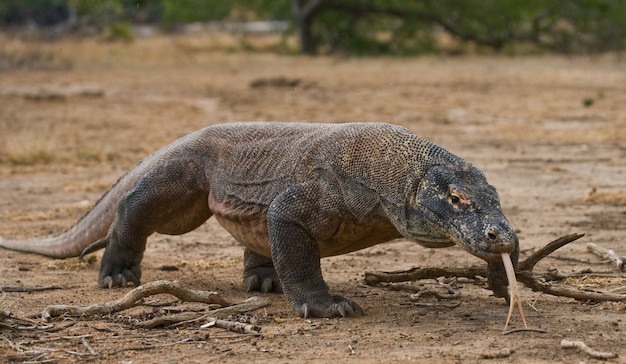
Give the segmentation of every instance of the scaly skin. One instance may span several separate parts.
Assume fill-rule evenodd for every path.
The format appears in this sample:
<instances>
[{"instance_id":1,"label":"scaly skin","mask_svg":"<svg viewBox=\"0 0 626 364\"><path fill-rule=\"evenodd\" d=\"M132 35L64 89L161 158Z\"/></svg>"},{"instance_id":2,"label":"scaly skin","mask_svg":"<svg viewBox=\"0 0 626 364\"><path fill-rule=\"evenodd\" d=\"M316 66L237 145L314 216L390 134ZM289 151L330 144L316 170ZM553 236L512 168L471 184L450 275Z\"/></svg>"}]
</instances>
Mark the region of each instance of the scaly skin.
<instances>
[{"instance_id":1,"label":"scaly skin","mask_svg":"<svg viewBox=\"0 0 626 364\"><path fill-rule=\"evenodd\" d=\"M244 285L247 290L283 291L298 315L319 317L352 316L363 311L353 300L331 294L322 276L320 258L354 251L402 237L427 247L440 248L456 244L488 262L488 279L496 297L507 297L506 280L499 253L508 252L516 265L519 248L516 234L502 213L497 193L480 171L464 160L400 127L379 123L328 124L240 123L217 125L203 129L178 140L143 160L127 173L76 225L56 237L20 241L0 240L0 247L63 258L105 248L98 280L99 286L108 288L141 283L141 264L148 237L153 233L183 234L194 229L212 216L246 248L244 259Z\"/></svg>"}]
</instances>

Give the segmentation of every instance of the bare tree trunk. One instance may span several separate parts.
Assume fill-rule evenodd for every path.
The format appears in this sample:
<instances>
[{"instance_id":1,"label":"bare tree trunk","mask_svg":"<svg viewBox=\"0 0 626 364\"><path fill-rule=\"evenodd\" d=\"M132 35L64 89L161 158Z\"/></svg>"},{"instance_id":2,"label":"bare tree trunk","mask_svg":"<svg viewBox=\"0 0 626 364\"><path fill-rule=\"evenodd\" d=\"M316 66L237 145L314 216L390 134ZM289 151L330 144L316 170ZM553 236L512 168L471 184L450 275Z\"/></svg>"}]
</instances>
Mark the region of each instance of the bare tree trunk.
<instances>
[{"instance_id":1,"label":"bare tree trunk","mask_svg":"<svg viewBox=\"0 0 626 364\"><path fill-rule=\"evenodd\" d=\"M301 0L292 0L292 14L294 17L298 30L298 34L302 53L310 55L316 54L316 43L312 33L312 25L315 14L322 8L323 0L309 0L306 4L302 4Z\"/></svg>"}]
</instances>

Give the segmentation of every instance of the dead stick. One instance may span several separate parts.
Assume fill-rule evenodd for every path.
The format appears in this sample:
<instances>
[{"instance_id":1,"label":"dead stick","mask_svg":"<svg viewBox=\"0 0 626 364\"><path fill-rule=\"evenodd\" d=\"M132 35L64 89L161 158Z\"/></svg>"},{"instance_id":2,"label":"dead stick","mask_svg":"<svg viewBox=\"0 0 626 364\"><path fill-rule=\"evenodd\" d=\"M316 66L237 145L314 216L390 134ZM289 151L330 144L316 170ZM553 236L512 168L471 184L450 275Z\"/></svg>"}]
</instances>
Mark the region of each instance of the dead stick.
<instances>
[{"instance_id":1,"label":"dead stick","mask_svg":"<svg viewBox=\"0 0 626 364\"><path fill-rule=\"evenodd\" d=\"M607 249L594 243L587 243L587 249L594 254L603 258L608 259L615 264L620 271L624 271L624 262L621 257L620 257L611 249Z\"/></svg>"},{"instance_id":2,"label":"dead stick","mask_svg":"<svg viewBox=\"0 0 626 364\"><path fill-rule=\"evenodd\" d=\"M261 328L258 326L232 321L216 319L206 324L201 326L201 328L206 328L214 326L226 329L235 332L247 334L260 335Z\"/></svg>"},{"instance_id":3,"label":"dead stick","mask_svg":"<svg viewBox=\"0 0 626 364\"><path fill-rule=\"evenodd\" d=\"M3 286L5 287L0 287L0 292L36 292L50 290L56 290L63 289L63 287L59 286L49 286L35 287L13 286Z\"/></svg>"},{"instance_id":4,"label":"dead stick","mask_svg":"<svg viewBox=\"0 0 626 364\"><path fill-rule=\"evenodd\" d=\"M531 255L526 259L518 264L518 269L521 271L527 270L528 271L532 271L537 262L563 246L581 238L585 234L571 234L559 238L551 242Z\"/></svg>"},{"instance_id":5,"label":"dead stick","mask_svg":"<svg viewBox=\"0 0 626 364\"><path fill-rule=\"evenodd\" d=\"M152 328L199 320L206 321L214 321L219 319L210 315L220 314L223 317L233 314L248 312L270 305L272 303L269 299L257 297L252 297L247 300L239 304L233 305L225 308L213 310L205 313L197 312L183 312L176 314L159 317L138 323L134 326L141 328Z\"/></svg>"},{"instance_id":6,"label":"dead stick","mask_svg":"<svg viewBox=\"0 0 626 364\"><path fill-rule=\"evenodd\" d=\"M64 315L75 316L81 316L106 315L125 310L132 307L139 305L144 298L152 295L165 293L173 295L185 301L190 302L217 303L221 305L230 305L226 301L215 292L202 291L183 288L179 281L173 281L159 280L142 285L131 290L125 296L118 300L94 305L84 306L53 305L45 308L42 314L42 320L48 321L55 317Z\"/></svg>"},{"instance_id":7,"label":"dead stick","mask_svg":"<svg viewBox=\"0 0 626 364\"><path fill-rule=\"evenodd\" d=\"M428 267L426 268L414 268L406 271L384 272L365 272L365 282L369 285L375 285L383 282L388 283L409 281L425 279L435 279L439 277L458 277L473 278L486 275L486 267L470 266L472 267L460 268L453 267L445 268Z\"/></svg>"},{"instance_id":8,"label":"dead stick","mask_svg":"<svg viewBox=\"0 0 626 364\"><path fill-rule=\"evenodd\" d=\"M521 282L532 290L556 296L573 298L577 300L586 301L595 301L599 302L604 301L612 301L621 302L626 301L626 294L584 291L554 286L536 279L530 272L526 271L517 272L517 280Z\"/></svg>"},{"instance_id":9,"label":"dead stick","mask_svg":"<svg viewBox=\"0 0 626 364\"><path fill-rule=\"evenodd\" d=\"M269 299L256 296L253 296L240 303L226 307L216 309L209 311L209 314L221 317L225 317L230 315L234 315L251 311L264 307L268 306L272 303Z\"/></svg>"},{"instance_id":10,"label":"dead stick","mask_svg":"<svg viewBox=\"0 0 626 364\"><path fill-rule=\"evenodd\" d=\"M513 333L526 332L549 333L548 332L548 331L544 329L536 328L528 328L527 327L523 328L511 329L503 332L503 335L508 335Z\"/></svg>"},{"instance_id":11,"label":"dead stick","mask_svg":"<svg viewBox=\"0 0 626 364\"><path fill-rule=\"evenodd\" d=\"M87 350L90 354L95 356L98 355L93 349L87 342L84 336L80 340L83 345Z\"/></svg>"},{"instance_id":12,"label":"dead stick","mask_svg":"<svg viewBox=\"0 0 626 364\"><path fill-rule=\"evenodd\" d=\"M374 285L385 282L388 283L437 278L440 277L460 277L473 278L486 275L486 270L484 267L473 266L463 268L449 267L439 268L435 267L415 268L405 271L383 272L365 272L365 282L369 285ZM551 253L565 245L570 243L584 236L584 234L572 234L562 237L551 242L531 255L525 260L518 264L518 271L528 270L532 271L537 262Z\"/></svg>"},{"instance_id":13,"label":"dead stick","mask_svg":"<svg viewBox=\"0 0 626 364\"><path fill-rule=\"evenodd\" d=\"M626 294L606 293L582 291L556 287L541 281L541 278L549 279L550 273L539 275L535 275L531 272L537 262L563 246L579 239L585 234L571 234L557 239L551 242L531 255L525 260L518 264L519 270L516 271L517 280L533 290L557 296L568 297L584 301L626 301ZM374 285L384 282L392 283L425 279L435 279L439 277L465 277L472 278L486 275L486 269L483 267L472 266L464 268L414 268L409 270L392 272L365 272L365 282L369 285Z\"/></svg>"},{"instance_id":14,"label":"dead stick","mask_svg":"<svg viewBox=\"0 0 626 364\"><path fill-rule=\"evenodd\" d=\"M150 329L158 327L166 326L182 322L193 321L207 315L199 312L182 312L180 313L174 314L155 318L138 323L134 325L135 327L142 328Z\"/></svg>"},{"instance_id":15,"label":"dead stick","mask_svg":"<svg viewBox=\"0 0 626 364\"><path fill-rule=\"evenodd\" d=\"M594 350L587 346L584 342L580 341L571 341L566 339L562 339L561 343L561 347L566 348L577 348L593 358L598 359L605 360L614 358L618 357L618 354L607 352L599 352Z\"/></svg>"}]
</instances>

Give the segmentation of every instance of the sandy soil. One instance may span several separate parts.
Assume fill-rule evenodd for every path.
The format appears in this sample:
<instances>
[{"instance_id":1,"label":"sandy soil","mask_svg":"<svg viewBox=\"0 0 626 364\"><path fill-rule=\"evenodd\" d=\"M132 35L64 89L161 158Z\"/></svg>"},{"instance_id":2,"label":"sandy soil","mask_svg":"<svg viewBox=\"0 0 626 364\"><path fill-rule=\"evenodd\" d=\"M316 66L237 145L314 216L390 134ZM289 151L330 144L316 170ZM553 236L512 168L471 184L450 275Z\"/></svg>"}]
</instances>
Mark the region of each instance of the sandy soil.
<instances>
[{"instance_id":1,"label":"sandy soil","mask_svg":"<svg viewBox=\"0 0 626 364\"><path fill-rule=\"evenodd\" d=\"M386 121L402 125L467 159L482 169L499 191L505 212L518 231L525 252L571 232L584 232L587 236L557 252L561 256L583 259L590 263L545 259L535 270L555 268L567 273L581 269L612 270L586 251L586 243L595 242L626 256L626 64L611 56L592 58L467 56L460 58L430 57L403 59L312 58L256 52L234 52L211 37L179 36L142 39L126 44L89 40L36 44L2 39L0 83L0 235L6 238L22 238L54 234L71 225L125 171L145 155L183 135L207 125L235 121L267 120L333 122L356 121ZM81 361L88 352L81 337L100 355L94 362L339 362L503 362L526 363L595 361L575 349L560 349L560 339L582 340L596 350L621 354L614 362L626 362L624 304L580 302L521 289L528 325L548 331L501 335L508 307L503 300L492 297L481 280L456 283L462 294L457 308L428 297L413 302L407 292L364 285L363 271L408 269L417 266L468 266L482 262L457 248L429 250L403 240L324 260L323 271L332 291L356 299L368 314L352 319L297 319L282 294L267 294L272 305L246 318L262 327L262 336L241 336L216 328L200 329L196 323L151 330L133 328L133 323L171 310L204 309L197 304L170 303L169 308L140 307L114 315L85 320L54 334L0 327L0 361ZM215 290L235 302L250 297L241 288L242 248L212 220L185 236L154 235L150 240L143 264L145 282L161 279L179 280L189 288ZM48 304L93 304L120 298L128 289L102 290L95 287L100 253L95 260L57 260L0 249L0 287L61 285L61 290L26 293L0 292L0 309L22 317L39 314ZM564 283L580 289L624 292L625 276L613 271L613 277L583 276ZM413 285L439 291L435 282L421 281ZM498 359L486 358L505 349L513 352ZM176 265L178 271L163 271L162 265ZM171 297L162 296L159 302L171 302ZM522 326L516 315L513 326Z\"/></svg>"}]
</instances>

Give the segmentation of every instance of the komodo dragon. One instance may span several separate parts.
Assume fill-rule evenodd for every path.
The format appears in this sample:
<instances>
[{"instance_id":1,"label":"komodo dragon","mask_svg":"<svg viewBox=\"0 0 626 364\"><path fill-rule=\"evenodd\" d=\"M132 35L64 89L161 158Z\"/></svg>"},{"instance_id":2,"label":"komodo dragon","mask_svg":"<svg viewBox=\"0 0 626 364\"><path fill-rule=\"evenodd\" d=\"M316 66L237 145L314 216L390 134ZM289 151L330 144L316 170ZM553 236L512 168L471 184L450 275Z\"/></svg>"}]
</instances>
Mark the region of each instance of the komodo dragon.
<instances>
[{"instance_id":1,"label":"komodo dragon","mask_svg":"<svg viewBox=\"0 0 626 364\"><path fill-rule=\"evenodd\" d=\"M238 241L245 246L243 279L246 290L283 291L298 315L318 317L351 316L364 312L354 300L331 294L322 276L320 258L351 252L402 237L429 248L449 247L455 244L487 262L487 277L495 296L508 298L501 252L511 253L512 261L517 264L519 247L517 236L502 212L496 189L488 184L482 172L463 159L401 127L382 123L317 124L300 123L232 123L208 127L181 138L144 159L122 177L76 224L57 236L22 241L0 240L0 247L58 258L80 256L105 247L98 280L98 286L105 288L140 284L142 260L148 238L152 233L183 234L196 228L212 216Z\"/></svg>"}]
</instances>

